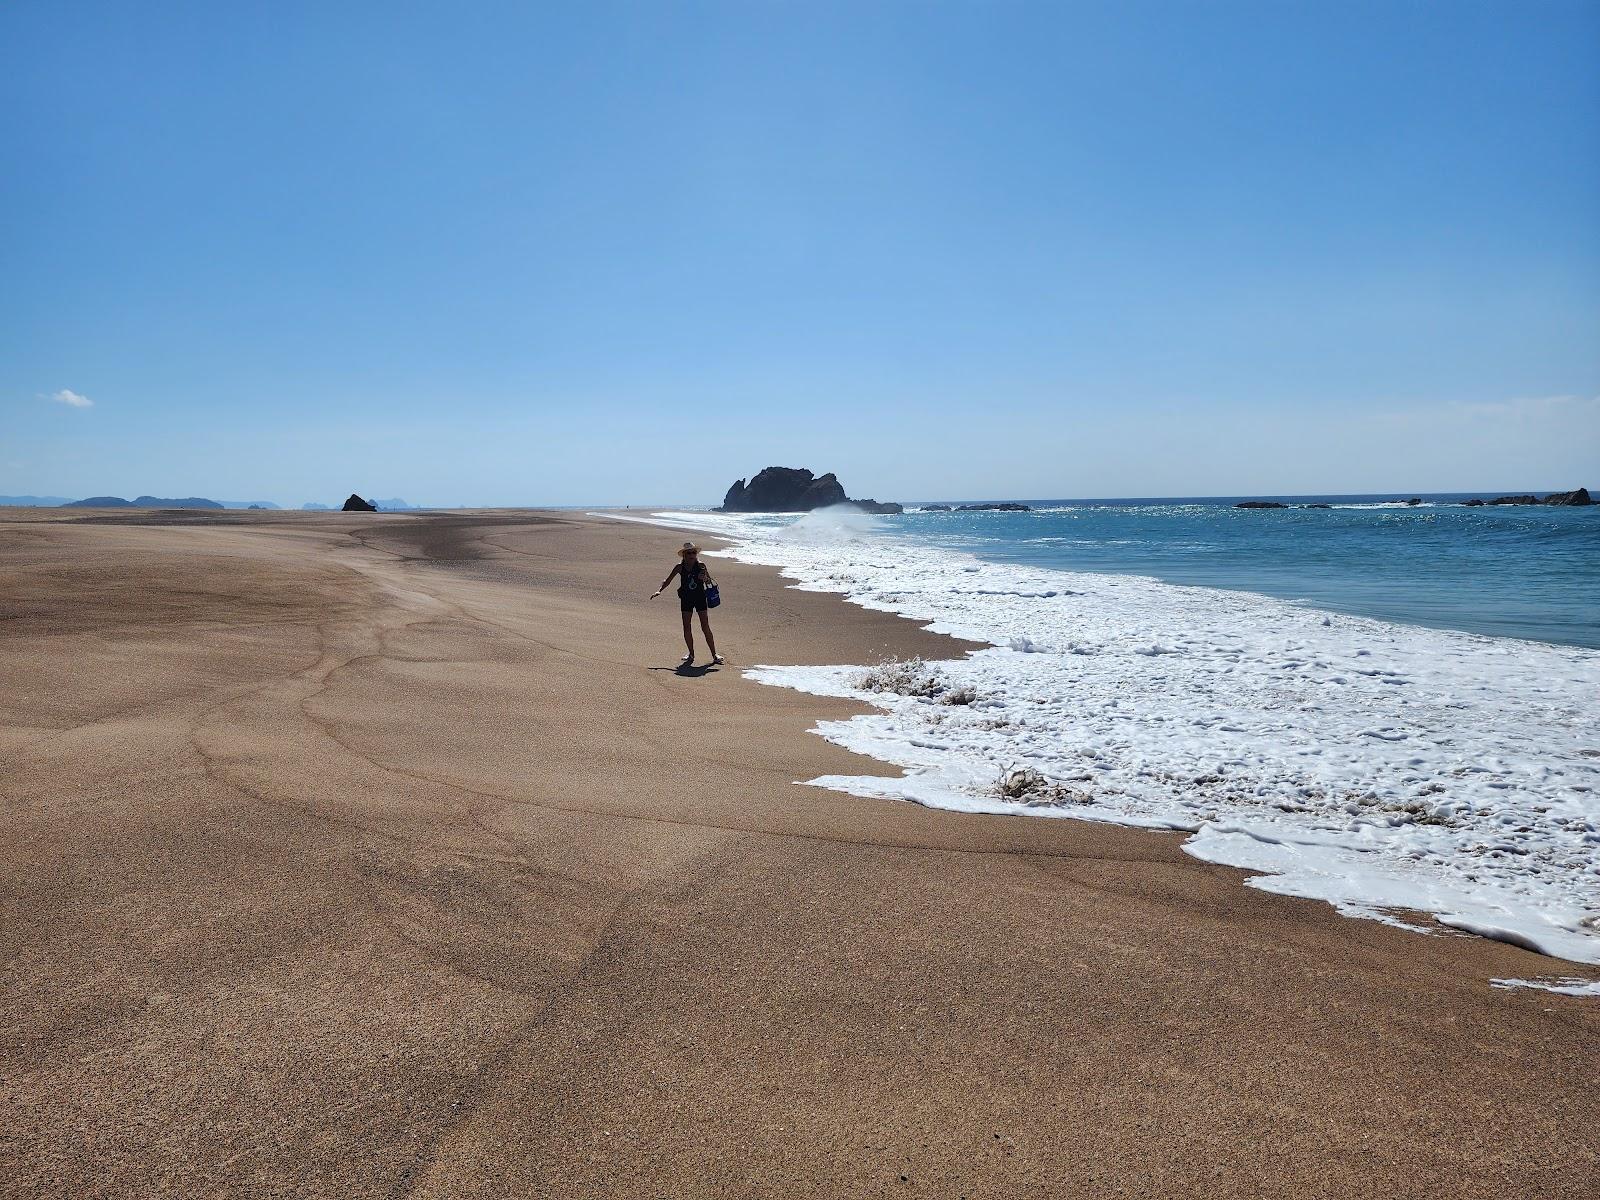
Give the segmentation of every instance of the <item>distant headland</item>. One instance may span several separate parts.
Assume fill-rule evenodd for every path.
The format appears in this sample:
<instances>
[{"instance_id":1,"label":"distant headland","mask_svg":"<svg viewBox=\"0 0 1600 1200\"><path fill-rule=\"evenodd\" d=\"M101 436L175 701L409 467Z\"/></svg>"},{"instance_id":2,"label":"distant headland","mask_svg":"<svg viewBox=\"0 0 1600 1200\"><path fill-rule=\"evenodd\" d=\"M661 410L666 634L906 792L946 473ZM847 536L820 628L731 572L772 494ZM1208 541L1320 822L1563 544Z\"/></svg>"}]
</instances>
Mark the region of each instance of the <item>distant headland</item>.
<instances>
[{"instance_id":1,"label":"distant headland","mask_svg":"<svg viewBox=\"0 0 1600 1200\"><path fill-rule=\"evenodd\" d=\"M266 510L281 511L282 505L268 500L215 500L204 497L162 497L142 494L132 500L115 495L97 495L79 499L57 496L17 495L0 497L0 507L103 508L121 509L130 508L214 510ZM360 507L367 511L395 511L412 510L417 507L400 498L361 500ZM334 511L341 505L309 502L301 506L302 511ZM345 511L351 510L350 502L344 501ZM361 499L353 494L352 499Z\"/></svg>"},{"instance_id":2,"label":"distant headland","mask_svg":"<svg viewBox=\"0 0 1600 1200\"><path fill-rule=\"evenodd\" d=\"M120 497L112 496L96 496L64 503L60 507L109 508L128 507L138 507L176 509L206 509L223 510L226 506L220 502L202 497L168 498L142 495L131 501Z\"/></svg>"}]
</instances>

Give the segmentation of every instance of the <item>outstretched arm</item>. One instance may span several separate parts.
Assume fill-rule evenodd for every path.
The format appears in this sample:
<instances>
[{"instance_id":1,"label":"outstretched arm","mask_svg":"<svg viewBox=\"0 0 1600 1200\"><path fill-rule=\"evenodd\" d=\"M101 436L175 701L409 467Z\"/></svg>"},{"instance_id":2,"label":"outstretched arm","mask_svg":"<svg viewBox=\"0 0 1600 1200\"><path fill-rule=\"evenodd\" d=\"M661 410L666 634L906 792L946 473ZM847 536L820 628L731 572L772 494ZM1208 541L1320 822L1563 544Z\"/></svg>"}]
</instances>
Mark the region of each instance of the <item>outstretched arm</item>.
<instances>
[{"instance_id":1,"label":"outstretched arm","mask_svg":"<svg viewBox=\"0 0 1600 1200\"><path fill-rule=\"evenodd\" d=\"M678 575L682 568L682 563L674 565L666 578L651 597L652 599L660 595L663 590L671 583L672 579Z\"/></svg>"}]
</instances>

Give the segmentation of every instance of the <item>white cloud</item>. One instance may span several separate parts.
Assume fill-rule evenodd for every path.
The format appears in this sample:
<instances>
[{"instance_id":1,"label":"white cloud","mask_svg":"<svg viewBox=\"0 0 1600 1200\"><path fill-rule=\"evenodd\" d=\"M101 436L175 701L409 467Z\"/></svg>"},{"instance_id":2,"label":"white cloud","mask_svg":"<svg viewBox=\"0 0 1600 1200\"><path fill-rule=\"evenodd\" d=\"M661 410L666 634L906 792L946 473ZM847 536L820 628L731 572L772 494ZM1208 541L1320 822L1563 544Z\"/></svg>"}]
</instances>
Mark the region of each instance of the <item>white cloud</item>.
<instances>
[{"instance_id":1,"label":"white cloud","mask_svg":"<svg viewBox=\"0 0 1600 1200\"><path fill-rule=\"evenodd\" d=\"M76 408L87 408L93 406L93 402L90 398L67 389L63 389L49 395L48 400Z\"/></svg>"}]
</instances>

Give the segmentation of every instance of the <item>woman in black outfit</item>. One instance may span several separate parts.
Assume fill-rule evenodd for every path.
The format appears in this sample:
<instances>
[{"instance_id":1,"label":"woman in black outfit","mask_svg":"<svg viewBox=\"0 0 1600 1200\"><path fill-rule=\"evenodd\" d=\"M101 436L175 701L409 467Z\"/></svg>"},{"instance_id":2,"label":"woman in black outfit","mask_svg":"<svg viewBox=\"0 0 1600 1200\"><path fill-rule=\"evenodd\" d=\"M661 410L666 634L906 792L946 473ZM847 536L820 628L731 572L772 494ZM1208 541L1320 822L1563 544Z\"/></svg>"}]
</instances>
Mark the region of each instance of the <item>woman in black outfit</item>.
<instances>
[{"instance_id":1,"label":"woman in black outfit","mask_svg":"<svg viewBox=\"0 0 1600 1200\"><path fill-rule=\"evenodd\" d=\"M720 664L723 660L716 652L714 639L709 622L706 593L709 577L706 565L698 560L699 548L691 542L686 542L679 551L680 563L675 566L651 598L658 597L676 576L680 580L678 590L682 617L684 638L688 651L681 664L687 666L694 662L695 653L691 621L692 614L698 611L701 626L714 664Z\"/></svg>"}]
</instances>

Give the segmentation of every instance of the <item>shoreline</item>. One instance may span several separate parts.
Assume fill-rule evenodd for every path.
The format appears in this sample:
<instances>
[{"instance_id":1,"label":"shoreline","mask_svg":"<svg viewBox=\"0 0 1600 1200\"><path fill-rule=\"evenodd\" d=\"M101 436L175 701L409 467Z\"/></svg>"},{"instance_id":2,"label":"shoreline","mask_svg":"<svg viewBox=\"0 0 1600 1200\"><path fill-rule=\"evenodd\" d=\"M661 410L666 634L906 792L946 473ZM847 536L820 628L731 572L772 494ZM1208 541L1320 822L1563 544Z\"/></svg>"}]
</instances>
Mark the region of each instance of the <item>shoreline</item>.
<instances>
[{"instance_id":1,"label":"shoreline","mask_svg":"<svg viewBox=\"0 0 1600 1200\"><path fill-rule=\"evenodd\" d=\"M1600 635L1586 626L1578 631L1564 631L1546 636L1496 629L1430 616L1417 611L1381 612L1332 598L1309 596L1297 589L1279 590L1248 580L1203 579L1178 573L1165 575L1148 570L1114 568L1098 563L1075 565L1039 562L1036 558L1000 553L1006 543L1003 537L993 544L973 548L959 542L960 550L993 565L1008 569L1041 571L1150 584L1177 589L1196 589L1202 593L1246 597L1404 630L1419 630L1557 650L1600 653ZM660 512L676 517L738 522L747 520L798 517L804 514L784 513L721 513L711 509L617 509L591 508L582 511L651 523L640 512ZM1102 502L1036 507L1027 515L1040 517L1105 508L1171 507L1143 501L1130 505ZM910 530L896 521L883 527L885 533L904 538L911 546L934 546L938 542L917 540L917 535L929 535L930 529ZM1419 508L1403 502L1379 504L1332 505L1335 510L1391 509L1399 513L1417 513ZM681 527L710 532L714 526L689 520ZM1228 512L1230 507L1219 504L1179 505ZM933 513L938 521L972 515L955 512ZM1555 507L1548 511L1557 514L1582 514L1587 510ZM928 511L908 508L904 516L914 518L925 515ZM1490 508L1491 512L1506 511L1515 516L1517 510ZM1569 519L1590 520L1586 514ZM1423 502L1422 511L1436 506Z\"/></svg>"},{"instance_id":2,"label":"shoreline","mask_svg":"<svg viewBox=\"0 0 1600 1200\"><path fill-rule=\"evenodd\" d=\"M16 1017L3 1046L8 1176L38 1196L213 1189L356 1195L955 1193L1093 1195L1580 1195L1600 1161L1600 1137L1587 1117L1600 1016L1583 998L1491 989L1486 981L1541 973L1537 955L1475 938L1419 937L1241 886L1243 874L1183 855L1176 836L1080 822L1022 822L858 799L792 781L884 769L806 731L864 709L742 679L754 661L818 665L950 652L951 640L823 593L787 588L774 568L719 562L718 646L739 669L678 677L676 614L644 600L671 560L665 531L557 512L442 516L324 515L223 523L4 519L0 659L21 686L6 702L7 1000Z\"/></svg>"},{"instance_id":3,"label":"shoreline","mask_svg":"<svg viewBox=\"0 0 1600 1200\"><path fill-rule=\"evenodd\" d=\"M966 582L970 554L879 536L873 528L785 526L727 516L669 512L624 520L708 531L733 540L735 558L778 568L799 587L837 594L856 607L899 614L933 630L982 640L983 652L918 667L915 693L857 686L865 668L762 668L759 681L872 705L876 715L826 723L823 737L911 773L913 780L828 777L813 782L864 797L898 799L962 811L1111 822L1186 832L1185 851L1199 858L1252 871L1251 887L1327 901L1347 916L1378 920L1423 934L1453 928L1532 948L1580 972L1600 964L1599 910L1583 870L1600 772L1583 740L1587 674L1600 689L1600 652L1545 643L1527 643L1519 676L1509 673L1503 640L1463 631L1420 631L1368 617L1318 613L1257 593L1169 584L1158 579L986 561L980 589ZM994 778L1019 763L1044 772L1035 795L994 795ZM964 706L940 705L939 688L961 691ZM1198 702L1164 696L1173 687L1201 692ZM1496 702L1485 707L1474 694L1492 689ZM1518 728L1540 728L1537 747Z\"/></svg>"}]
</instances>

